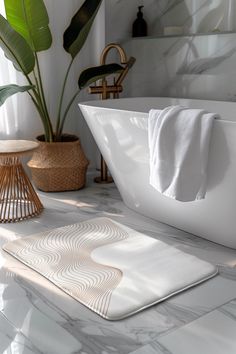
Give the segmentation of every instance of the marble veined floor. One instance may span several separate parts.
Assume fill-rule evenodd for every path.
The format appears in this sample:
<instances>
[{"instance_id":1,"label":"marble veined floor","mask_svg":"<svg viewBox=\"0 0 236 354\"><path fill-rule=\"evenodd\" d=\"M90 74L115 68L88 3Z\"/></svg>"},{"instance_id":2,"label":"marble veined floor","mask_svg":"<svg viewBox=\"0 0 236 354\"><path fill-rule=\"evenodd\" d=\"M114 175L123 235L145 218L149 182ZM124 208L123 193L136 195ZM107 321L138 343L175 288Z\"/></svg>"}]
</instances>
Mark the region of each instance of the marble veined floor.
<instances>
[{"instance_id":1,"label":"marble veined floor","mask_svg":"<svg viewBox=\"0 0 236 354\"><path fill-rule=\"evenodd\" d=\"M160 239L200 258L219 265L220 274L208 281L124 320L112 322L106 321L61 291L45 279L1 250L0 255L0 354L76 354L116 354L236 354L236 251L210 242L137 214L124 205L114 184L106 185L98 185L93 183L91 178L88 178L87 187L81 191L62 193L38 193L46 209L41 216L28 221L12 224L0 224L0 244L35 233L100 216L106 216L157 239Z\"/></svg>"}]
</instances>

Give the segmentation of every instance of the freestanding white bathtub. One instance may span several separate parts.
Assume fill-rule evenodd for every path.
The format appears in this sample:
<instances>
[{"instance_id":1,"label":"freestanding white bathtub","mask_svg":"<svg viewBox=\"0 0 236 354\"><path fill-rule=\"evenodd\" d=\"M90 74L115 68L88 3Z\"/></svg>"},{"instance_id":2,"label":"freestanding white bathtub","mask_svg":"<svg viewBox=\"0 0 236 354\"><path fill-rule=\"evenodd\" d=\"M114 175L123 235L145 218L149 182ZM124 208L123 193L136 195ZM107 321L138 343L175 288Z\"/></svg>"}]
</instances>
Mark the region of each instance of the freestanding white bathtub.
<instances>
[{"instance_id":1,"label":"freestanding white bathtub","mask_svg":"<svg viewBox=\"0 0 236 354\"><path fill-rule=\"evenodd\" d=\"M150 98L140 97L134 98L87 102L79 104L81 110L104 158L125 203L129 207L142 214L215 242L229 247L236 248L236 103L232 102L209 101L190 99L164 98ZM179 104L195 108L204 108L208 111L219 113L222 119L214 121L209 154L207 192L205 199L192 202L180 202L164 196L149 185L149 159L147 125L148 117L148 112L151 108L162 109L167 106Z\"/></svg>"}]
</instances>

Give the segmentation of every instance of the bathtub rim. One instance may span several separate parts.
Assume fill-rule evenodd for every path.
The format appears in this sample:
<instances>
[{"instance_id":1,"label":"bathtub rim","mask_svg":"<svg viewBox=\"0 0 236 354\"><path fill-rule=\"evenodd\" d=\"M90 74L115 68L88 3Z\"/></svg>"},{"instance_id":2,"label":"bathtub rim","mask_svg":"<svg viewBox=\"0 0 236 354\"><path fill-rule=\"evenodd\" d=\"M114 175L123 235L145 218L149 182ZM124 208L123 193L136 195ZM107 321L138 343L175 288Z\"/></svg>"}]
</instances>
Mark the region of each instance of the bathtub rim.
<instances>
[{"instance_id":1,"label":"bathtub rim","mask_svg":"<svg viewBox=\"0 0 236 354\"><path fill-rule=\"evenodd\" d=\"M136 99L165 99L172 100L170 99L179 100L184 100L196 102L200 103L201 102L212 104L226 104L230 106L236 110L236 101L210 100L191 98L176 97L160 96L136 96L134 97L124 97L116 99L110 99L102 100L100 99L88 101L83 101L78 103L78 106L87 106L91 107L100 108L104 110L109 110L123 112L131 112L135 114L146 114L148 117L149 110L153 108L158 109L159 108L151 107L147 110L133 110L116 106L119 101L125 102L132 101ZM218 121L228 123L236 123L236 113L235 116L235 120L228 119L228 118L221 115ZM105 107L110 104L115 105L114 107ZM218 113L217 110L213 113ZM169 105L175 105L170 103Z\"/></svg>"}]
</instances>

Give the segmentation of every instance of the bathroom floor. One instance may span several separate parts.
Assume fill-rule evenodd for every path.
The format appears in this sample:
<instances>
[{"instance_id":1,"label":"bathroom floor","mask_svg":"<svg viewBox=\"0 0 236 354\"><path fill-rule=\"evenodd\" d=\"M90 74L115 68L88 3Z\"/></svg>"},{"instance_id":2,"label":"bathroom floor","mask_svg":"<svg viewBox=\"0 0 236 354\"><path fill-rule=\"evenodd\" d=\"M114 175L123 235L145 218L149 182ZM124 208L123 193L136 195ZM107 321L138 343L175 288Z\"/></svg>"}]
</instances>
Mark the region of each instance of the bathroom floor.
<instances>
[{"instance_id":1,"label":"bathroom floor","mask_svg":"<svg viewBox=\"0 0 236 354\"><path fill-rule=\"evenodd\" d=\"M45 209L41 216L28 221L12 224L0 224L0 245L11 240L54 228L101 216L108 217L155 238L160 239L200 258L219 265L220 274L208 281L124 320L111 322L103 319L61 291L41 276L1 250L0 255L0 354L20 353L29 354L76 354L110 354L114 353L127 354L236 354L236 251L210 242L147 218L132 211L124 205L114 184L106 185L97 185L92 182L92 172L90 172L86 188L80 191L63 193L39 193Z\"/></svg>"}]
</instances>

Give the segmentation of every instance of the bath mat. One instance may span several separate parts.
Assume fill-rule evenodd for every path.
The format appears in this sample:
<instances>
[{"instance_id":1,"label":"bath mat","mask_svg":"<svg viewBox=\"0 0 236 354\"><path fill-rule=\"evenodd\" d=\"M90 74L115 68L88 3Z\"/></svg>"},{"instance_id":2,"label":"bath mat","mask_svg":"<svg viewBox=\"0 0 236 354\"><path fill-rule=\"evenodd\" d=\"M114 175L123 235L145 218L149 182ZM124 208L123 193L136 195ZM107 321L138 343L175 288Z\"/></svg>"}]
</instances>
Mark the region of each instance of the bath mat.
<instances>
[{"instance_id":1,"label":"bath mat","mask_svg":"<svg viewBox=\"0 0 236 354\"><path fill-rule=\"evenodd\" d=\"M3 249L19 260L45 277L65 292L98 314L107 319L114 320L122 319L159 302L169 297L204 281L217 274L217 269L208 263L168 245L138 232L107 218L96 218L91 220L55 229L13 241L4 245Z\"/></svg>"}]
</instances>

